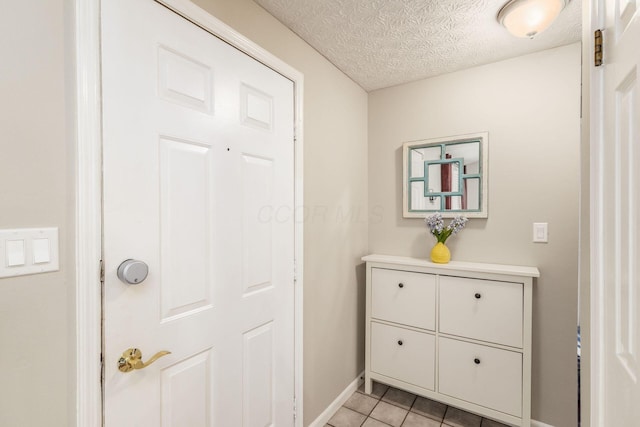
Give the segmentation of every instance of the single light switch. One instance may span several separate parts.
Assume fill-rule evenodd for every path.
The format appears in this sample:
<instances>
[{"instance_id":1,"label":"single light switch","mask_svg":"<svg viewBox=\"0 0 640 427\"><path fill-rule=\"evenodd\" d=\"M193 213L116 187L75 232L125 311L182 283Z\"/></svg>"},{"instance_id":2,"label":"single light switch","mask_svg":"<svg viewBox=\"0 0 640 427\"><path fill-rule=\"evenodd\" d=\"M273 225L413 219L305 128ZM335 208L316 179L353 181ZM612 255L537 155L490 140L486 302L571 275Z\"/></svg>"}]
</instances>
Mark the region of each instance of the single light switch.
<instances>
[{"instance_id":1,"label":"single light switch","mask_svg":"<svg viewBox=\"0 0 640 427\"><path fill-rule=\"evenodd\" d=\"M23 266L25 263L25 240L7 240L5 245L7 266L10 267Z\"/></svg>"},{"instance_id":2,"label":"single light switch","mask_svg":"<svg viewBox=\"0 0 640 427\"><path fill-rule=\"evenodd\" d=\"M50 243L48 238L37 238L33 240L33 260L34 264L47 263L51 261L50 252Z\"/></svg>"},{"instance_id":3,"label":"single light switch","mask_svg":"<svg viewBox=\"0 0 640 427\"><path fill-rule=\"evenodd\" d=\"M548 223L533 223L533 242L546 243L548 242Z\"/></svg>"}]
</instances>

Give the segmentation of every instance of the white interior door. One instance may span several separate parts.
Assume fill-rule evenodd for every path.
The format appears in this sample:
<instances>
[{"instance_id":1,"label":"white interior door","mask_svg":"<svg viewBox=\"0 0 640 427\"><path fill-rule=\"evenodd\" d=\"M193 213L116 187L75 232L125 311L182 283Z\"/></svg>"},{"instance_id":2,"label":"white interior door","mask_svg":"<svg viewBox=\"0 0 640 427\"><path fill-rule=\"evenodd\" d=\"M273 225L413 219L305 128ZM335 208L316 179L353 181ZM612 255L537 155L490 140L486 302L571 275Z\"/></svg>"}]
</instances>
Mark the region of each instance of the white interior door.
<instances>
[{"instance_id":1,"label":"white interior door","mask_svg":"<svg viewBox=\"0 0 640 427\"><path fill-rule=\"evenodd\" d=\"M640 21L637 0L607 0L600 3L605 14L604 47L604 65L592 71L592 89L595 102L593 120L596 124L591 136L593 142L592 159L592 226L592 308L592 413L591 426L637 426L640 419L640 270L639 264L640 220L640 95L638 71L640 67Z\"/></svg>"},{"instance_id":2,"label":"white interior door","mask_svg":"<svg viewBox=\"0 0 640 427\"><path fill-rule=\"evenodd\" d=\"M262 426L293 426L294 370L294 206L293 83L161 5L152 0L106 0L102 2L104 225L104 415L106 427L139 426ZM171 352L144 368L122 373L116 365L124 350L137 347L145 362L162 349ZM128 258L148 264L148 278L138 284L128 285L117 278L118 265Z\"/></svg>"}]
</instances>

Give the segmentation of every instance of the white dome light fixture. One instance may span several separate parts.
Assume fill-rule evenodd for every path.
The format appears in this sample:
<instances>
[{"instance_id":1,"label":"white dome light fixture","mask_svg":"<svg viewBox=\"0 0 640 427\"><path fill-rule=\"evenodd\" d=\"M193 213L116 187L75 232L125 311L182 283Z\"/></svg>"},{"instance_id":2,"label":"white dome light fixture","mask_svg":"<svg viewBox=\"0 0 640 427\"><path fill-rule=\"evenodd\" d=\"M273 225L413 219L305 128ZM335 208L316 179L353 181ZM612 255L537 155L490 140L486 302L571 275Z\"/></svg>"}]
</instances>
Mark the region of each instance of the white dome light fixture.
<instances>
[{"instance_id":1,"label":"white dome light fixture","mask_svg":"<svg viewBox=\"0 0 640 427\"><path fill-rule=\"evenodd\" d=\"M568 3L569 0L511 0L505 4L499 12L497 18L500 23L514 36L524 38L532 38L549 27Z\"/></svg>"}]
</instances>

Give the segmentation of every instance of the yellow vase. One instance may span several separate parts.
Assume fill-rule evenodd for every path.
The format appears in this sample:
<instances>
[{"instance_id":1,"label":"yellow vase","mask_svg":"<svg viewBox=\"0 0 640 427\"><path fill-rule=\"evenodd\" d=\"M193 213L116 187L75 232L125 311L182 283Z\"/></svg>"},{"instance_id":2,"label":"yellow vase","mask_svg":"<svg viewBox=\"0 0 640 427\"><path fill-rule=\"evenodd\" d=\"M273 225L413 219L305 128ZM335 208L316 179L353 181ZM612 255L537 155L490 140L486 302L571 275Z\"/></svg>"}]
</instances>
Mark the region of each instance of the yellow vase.
<instances>
[{"instance_id":1,"label":"yellow vase","mask_svg":"<svg viewBox=\"0 0 640 427\"><path fill-rule=\"evenodd\" d=\"M430 257L433 263L438 263L445 264L449 262L451 258L451 254L447 246L443 242L438 242L431 251Z\"/></svg>"}]
</instances>

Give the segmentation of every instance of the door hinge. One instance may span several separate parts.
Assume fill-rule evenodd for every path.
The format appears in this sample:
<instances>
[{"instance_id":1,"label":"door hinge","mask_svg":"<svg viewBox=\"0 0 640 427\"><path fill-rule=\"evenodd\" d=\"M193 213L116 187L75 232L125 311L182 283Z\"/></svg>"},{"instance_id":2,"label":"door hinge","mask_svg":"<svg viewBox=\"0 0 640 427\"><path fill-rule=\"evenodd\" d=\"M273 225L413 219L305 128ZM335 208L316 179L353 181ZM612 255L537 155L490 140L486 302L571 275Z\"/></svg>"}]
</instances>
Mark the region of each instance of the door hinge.
<instances>
[{"instance_id":1,"label":"door hinge","mask_svg":"<svg viewBox=\"0 0 640 427\"><path fill-rule=\"evenodd\" d=\"M597 67L601 66L603 62L603 38L602 31L599 29L594 32L594 65Z\"/></svg>"},{"instance_id":2,"label":"door hinge","mask_svg":"<svg viewBox=\"0 0 640 427\"><path fill-rule=\"evenodd\" d=\"M105 272L104 261L102 260L100 260L100 274L99 272L100 281L101 285L104 285L105 276Z\"/></svg>"}]
</instances>

